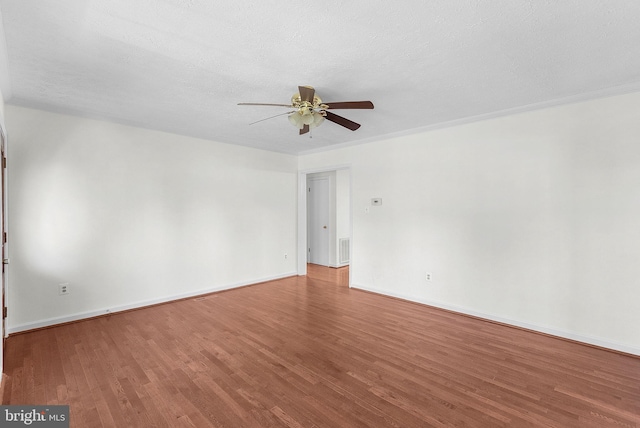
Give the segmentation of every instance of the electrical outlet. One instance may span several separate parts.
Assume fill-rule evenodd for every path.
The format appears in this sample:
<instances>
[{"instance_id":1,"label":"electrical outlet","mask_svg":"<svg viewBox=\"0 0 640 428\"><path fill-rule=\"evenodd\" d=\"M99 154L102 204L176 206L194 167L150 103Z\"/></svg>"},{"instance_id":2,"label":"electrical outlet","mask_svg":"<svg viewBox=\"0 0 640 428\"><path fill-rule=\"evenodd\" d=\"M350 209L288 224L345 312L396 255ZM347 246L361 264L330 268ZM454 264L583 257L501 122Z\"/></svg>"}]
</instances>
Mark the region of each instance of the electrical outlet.
<instances>
[{"instance_id":1,"label":"electrical outlet","mask_svg":"<svg viewBox=\"0 0 640 428\"><path fill-rule=\"evenodd\" d=\"M425 277L426 281L432 281L432 273L428 272L426 272L426 276Z\"/></svg>"},{"instance_id":2,"label":"electrical outlet","mask_svg":"<svg viewBox=\"0 0 640 428\"><path fill-rule=\"evenodd\" d=\"M284 259L288 259L288 254L286 253L284 253Z\"/></svg>"},{"instance_id":3,"label":"electrical outlet","mask_svg":"<svg viewBox=\"0 0 640 428\"><path fill-rule=\"evenodd\" d=\"M70 291L69 283L62 283L58 285L59 289L59 295L68 295Z\"/></svg>"}]
</instances>

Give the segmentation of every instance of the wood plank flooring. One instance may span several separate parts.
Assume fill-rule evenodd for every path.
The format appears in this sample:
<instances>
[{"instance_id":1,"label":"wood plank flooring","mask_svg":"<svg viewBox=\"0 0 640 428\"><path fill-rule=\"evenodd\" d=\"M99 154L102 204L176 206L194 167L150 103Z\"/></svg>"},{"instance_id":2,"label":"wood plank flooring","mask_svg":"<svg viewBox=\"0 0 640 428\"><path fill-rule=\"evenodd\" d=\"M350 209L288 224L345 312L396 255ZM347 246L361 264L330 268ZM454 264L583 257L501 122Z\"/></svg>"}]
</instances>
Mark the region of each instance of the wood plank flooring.
<instances>
[{"instance_id":1,"label":"wood plank flooring","mask_svg":"<svg viewBox=\"0 0 640 428\"><path fill-rule=\"evenodd\" d=\"M70 404L72 427L560 427L640 427L640 359L349 288L345 282L349 269L333 270L310 265L307 277L295 277L13 336L8 339L2 404Z\"/></svg>"}]
</instances>

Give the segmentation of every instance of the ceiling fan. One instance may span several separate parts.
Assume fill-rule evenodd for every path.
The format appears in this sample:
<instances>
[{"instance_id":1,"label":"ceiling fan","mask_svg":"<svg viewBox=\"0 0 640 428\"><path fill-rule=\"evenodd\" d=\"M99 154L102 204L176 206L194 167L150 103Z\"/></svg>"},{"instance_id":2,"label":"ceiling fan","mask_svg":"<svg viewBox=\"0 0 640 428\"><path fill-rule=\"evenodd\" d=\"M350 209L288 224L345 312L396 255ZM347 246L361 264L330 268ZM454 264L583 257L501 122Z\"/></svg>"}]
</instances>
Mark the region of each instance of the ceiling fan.
<instances>
[{"instance_id":1,"label":"ceiling fan","mask_svg":"<svg viewBox=\"0 0 640 428\"><path fill-rule=\"evenodd\" d=\"M336 102L324 103L315 93L315 89L310 86L298 86L299 92L293 95L291 99L291 104L248 103L238 103L238 105L272 106L288 107L294 109L281 115L287 114L291 124L299 128L299 135L308 133L310 129L318 126L326 119L353 131L357 130L361 125L327 110L338 109L373 109L375 105L370 101L358 101Z\"/></svg>"}]
</instances>

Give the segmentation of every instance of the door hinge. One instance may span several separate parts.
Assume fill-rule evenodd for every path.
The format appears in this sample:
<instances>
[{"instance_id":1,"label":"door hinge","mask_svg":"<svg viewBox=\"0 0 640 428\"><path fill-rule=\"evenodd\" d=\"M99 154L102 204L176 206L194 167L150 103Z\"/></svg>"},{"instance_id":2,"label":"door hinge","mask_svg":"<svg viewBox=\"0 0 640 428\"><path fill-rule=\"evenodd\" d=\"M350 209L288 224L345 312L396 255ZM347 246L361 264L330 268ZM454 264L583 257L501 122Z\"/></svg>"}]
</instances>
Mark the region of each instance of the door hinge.
<instances>
[{"instance_id":1,"label":"door hinge","mask_svg":"<svg viewBox=\"0 0 640 428\"><path fill-rule=\"evenodd\" d=\"M3 243L7 243L7 232L3 232Z\"/></svg>"},{"instance_id":2,"label":"door hinge","mask_svg":"<svg viewBox=\"0 0 640 428\"><path fill-rule=\"evenodd\" d=\"M7 318L7 307L4 307L3 310L3 318Z\"/></svg>"},{"instance_id":3,"label":"door hinge","mask_svg":"<svg viewBox=\"0 0 640 428\"><path fill-rule=\"evenodd\" d=\"M4 157L2 159L2 167L5 168L7 167L7 159L8 158Z\"/></svg>"}]
</instances>

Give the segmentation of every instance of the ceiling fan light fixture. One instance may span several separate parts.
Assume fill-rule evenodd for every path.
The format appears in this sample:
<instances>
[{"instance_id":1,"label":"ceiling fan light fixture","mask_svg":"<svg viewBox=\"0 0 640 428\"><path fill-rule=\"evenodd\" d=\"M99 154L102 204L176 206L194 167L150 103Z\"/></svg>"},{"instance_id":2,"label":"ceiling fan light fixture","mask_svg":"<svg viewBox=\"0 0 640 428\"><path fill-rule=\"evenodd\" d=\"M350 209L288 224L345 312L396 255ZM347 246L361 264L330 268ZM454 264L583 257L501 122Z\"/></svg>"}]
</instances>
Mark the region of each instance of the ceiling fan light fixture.
<instances>
[{"instance_id":1,"label":"ceiling fan light fixture","mask_svg":"<svg viewBox=\"0 0 640 428\"><path fill-rule=\"evenodd\" d=\"M315 122L315 118L313 114L306 113L301 116L302 120L302 123L306 125L310 125Z\"/></svg>"},{"instance_id":2,"label":"ceiling fan light fixture","mask_svg":"<svg viewBox=\"0 0 640 428\"><path fill-rule=\"evenodd\" d=\"M320 126L325 119L321 112L314 112L313 117L313 121L310 125L310 128L314 128Z\"/></svg>"},{"instance_id":3,"label":"ceiling fan light fixture","mask_svg":"<svg viewBox=\"0 0 640 428\"><path fill-rule=\"evenodd\" d=\"M295 112L288 116L289 121L292 125L300 129L302 129L304 125L301 114L299 112Z\"/></svg>"}]
</instances>

